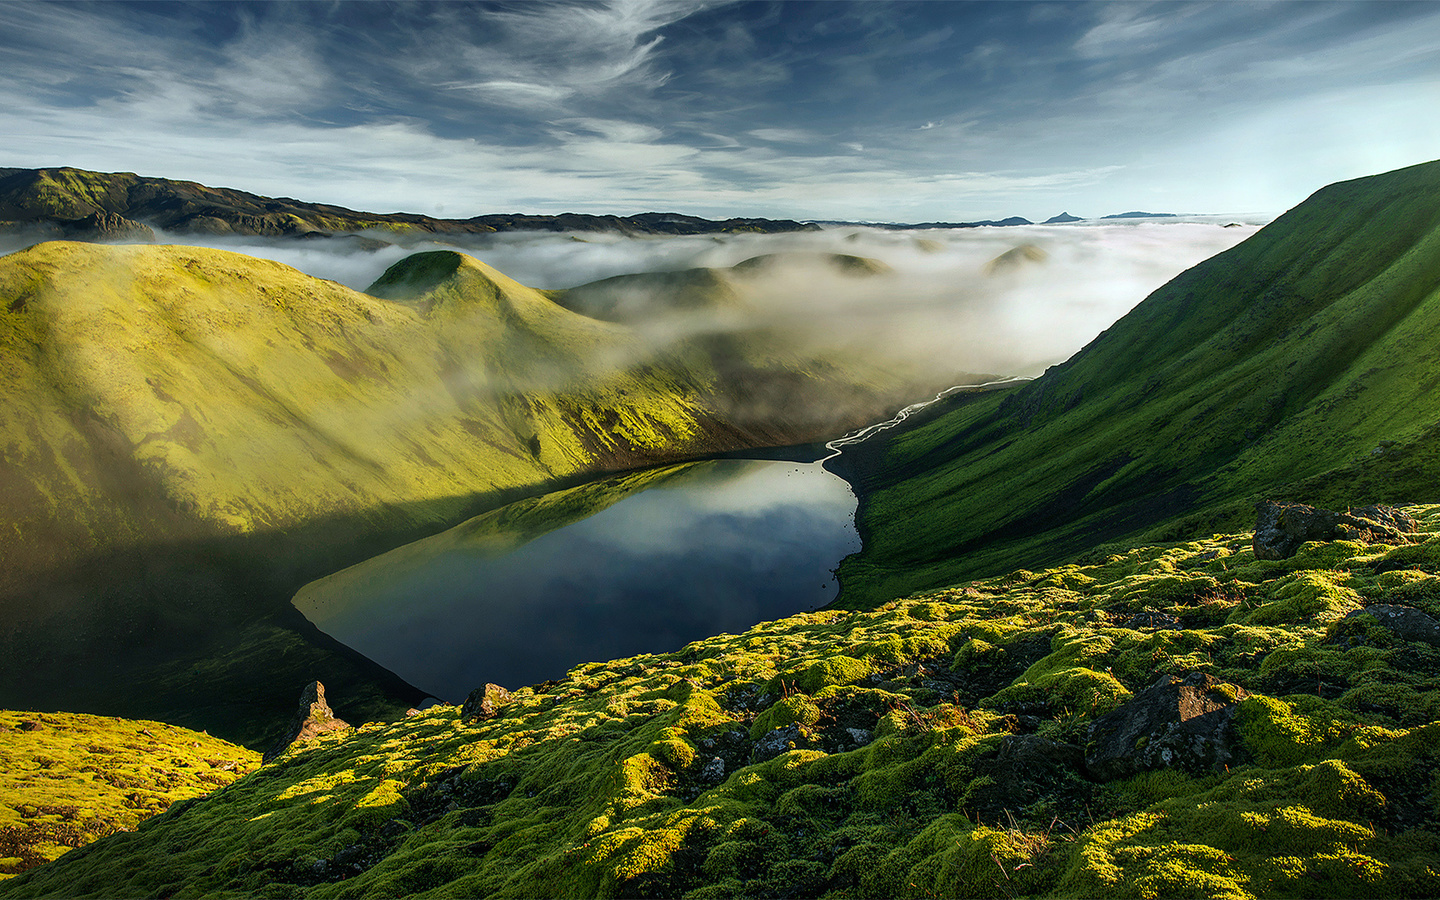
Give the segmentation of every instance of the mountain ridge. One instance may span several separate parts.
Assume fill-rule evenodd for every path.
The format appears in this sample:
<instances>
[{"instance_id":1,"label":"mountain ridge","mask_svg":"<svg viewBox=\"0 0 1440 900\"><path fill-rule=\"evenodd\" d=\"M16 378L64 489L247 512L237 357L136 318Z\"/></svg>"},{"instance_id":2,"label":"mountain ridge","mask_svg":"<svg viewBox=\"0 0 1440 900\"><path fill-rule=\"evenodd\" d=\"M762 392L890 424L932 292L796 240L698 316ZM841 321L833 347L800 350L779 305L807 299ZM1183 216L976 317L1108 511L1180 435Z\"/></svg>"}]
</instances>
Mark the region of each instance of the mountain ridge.
<instances>
[{"instance_id":1,"label":"mountain ridge","mask_svg":"<svg viewBox=\"0 0 1440 900\"><path fill-rule=\"evenodd\" d=\"M329 204L265 197L233 189L208 187L198 183L124 173L102 173L65 167L32 169L0 168L0 227L20 233L33 232L50 239L80 234L101 238L134 237L152 226L181 233L325 238L335 233L374 230L394 239L440 234L485 234L509 231L566 231L650 234L771 233L812 230L816 227L789 220L738 217L724 220L710 220L677 213L655 212L626 216L565 213L558 215L484 214L462 219L446 219L411 213L369 213ZM88 222L98 215L120 217L102 222Z\"/></svg>"}]
</instances>

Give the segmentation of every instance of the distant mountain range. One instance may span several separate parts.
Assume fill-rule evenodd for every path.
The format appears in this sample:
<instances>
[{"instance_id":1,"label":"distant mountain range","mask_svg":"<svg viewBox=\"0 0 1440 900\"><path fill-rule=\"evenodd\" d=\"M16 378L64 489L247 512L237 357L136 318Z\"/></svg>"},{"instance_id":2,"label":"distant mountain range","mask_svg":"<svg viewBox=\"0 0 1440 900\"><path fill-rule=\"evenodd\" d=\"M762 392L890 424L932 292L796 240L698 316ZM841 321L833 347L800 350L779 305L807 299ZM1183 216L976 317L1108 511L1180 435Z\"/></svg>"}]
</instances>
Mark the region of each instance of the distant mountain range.
<instances>
[{"instance_id":1,"label":"distant mountain range","mask_svg":"<svg viewBox=\"0 0 1440 900\"><path fill-rule=\"evenodd\" d=\"M938 221L917 223L865 222L834 220L817 220L816 224L828 226L862 226L890 230L963 229L985 227L1005 227L1037 224L1023 217L1013 216L1004 219L963 222L944 222ZM1102 219L1176 218L1177 214L1167 213L1127 212L1100 217ZM1085 221L1083 217L1074 216L1065 211L1040 223L1045 225L1064 224Z\"/></svg>"},{"instance_id":2,"label":"distant mountain range","mask_svg":"<svg viewBox=\"0 0 1440 900\"><path fill-rule=\"evenodd\" d=\"M182 233L279 236L309 238L364 231L392 234L399 238L437 234L480 234L514 231L567 231L662 235L685 235L719 233L774 233L818 230L818 226L795 221L758 218L708 219L668 212L652 212L629 216L566 213L558 215L491 214L462 219L444 219L409 213L373 213L286 198L270 198L235 190L128 173L101 173L62 167L35 169L0 168L0 232L35 232L40 239L154 239L153 228Z\"/></svg>"},{"instance_id":3,"label":"distant mountain range","mask_svg":"<svg viewBox=\"0 0 1440 900\"><path fill-rule=\"evenodd\" d=\"M287 198L270 198L242 191L128 173L102 173L67 167L32 169L0 168L0 233L32 235L38 240L54 239L114 241L155 240L155 228L177 233L307 238L346 236L349 241L376 241L369 249L415 237L526 231L573 232L603 232L640 235L679 235L818 231L823 226L863 226L891 230L931 230L1036 225L1023 217L965 222L878 223L841 220L794 221L744 217L714 220L671 212L650 212L629 216L579 214L539 215L519 213L488 214L462 219L446 219L411 213L374 213ZM1171 213L1125 212L1102 219L1175 218ZM1041 224L1064 224L1083 220L1064 211ZM352 236L357 232L369 232L366 238Z\"/></svg>"},{"instance_id":4,"label":"distant mountain range","mask_svg":"<svg viewBox=\"0 0 1440 900\"><path fill-rule=\"evenodd\" d=\"M1103 219L1124 219L1147 218L1174 218L1177 214L1169 213L1157 213L1138 211L1131 211L1123 213L1110 215L1100 217Z\"/></svg>"}]
</instances>

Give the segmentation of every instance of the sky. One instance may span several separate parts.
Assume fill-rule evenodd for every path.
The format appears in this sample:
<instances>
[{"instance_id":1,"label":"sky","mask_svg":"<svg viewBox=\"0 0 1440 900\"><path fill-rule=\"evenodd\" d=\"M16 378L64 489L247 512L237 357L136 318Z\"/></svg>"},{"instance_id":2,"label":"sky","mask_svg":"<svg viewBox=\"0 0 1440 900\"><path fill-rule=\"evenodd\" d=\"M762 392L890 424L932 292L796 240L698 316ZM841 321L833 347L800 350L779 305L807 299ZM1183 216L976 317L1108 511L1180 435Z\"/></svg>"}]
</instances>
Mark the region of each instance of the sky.
<instances>
[{"instance_id":1,"label":"sky","mask_svg":"<svg viewBox=\"0 0 1440 900\"><path fill-rule=\"evenodd\" d=\"M527 3L320 2L94 3L0 2L0 167L69 166L174 178L379 212L406 211L456 218L499 212L623 214L654 210L703 215L902 222L963 221L1019 215L1038 221L1064 211L1086 217L1136 210L1194 213L1280 213L1325 184L1440 158L1440 2L765 2L690 0Z\"/></svg>"}]
</instances>

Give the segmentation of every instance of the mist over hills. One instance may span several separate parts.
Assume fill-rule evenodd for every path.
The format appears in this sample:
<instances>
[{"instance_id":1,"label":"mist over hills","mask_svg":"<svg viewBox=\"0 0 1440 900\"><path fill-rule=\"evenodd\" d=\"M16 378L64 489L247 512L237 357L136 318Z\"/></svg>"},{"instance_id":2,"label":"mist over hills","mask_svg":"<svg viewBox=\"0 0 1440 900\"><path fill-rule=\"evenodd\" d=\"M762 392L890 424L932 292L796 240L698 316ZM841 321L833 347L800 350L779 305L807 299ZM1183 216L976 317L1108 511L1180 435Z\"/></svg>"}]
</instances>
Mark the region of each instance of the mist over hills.
<instances>
[{"instance_id":1,"label":"mist over hills","mask_svg":"<svg viewBox=\"0 0 1440 900\"><path fill-rule=\"evenodd\" d=\"M842 566L843 603L864 605L920 589L1024 566L1052 565L1108 541L1175 538L1243 527L1255 500L1274 495L1318 504L1433 499L1440 406L1433 375L1440 367L1433 335L1440 326L1440 161L1325 187L1243 243L1183 273L1156 292L1069 360L1003 396L958 400L948 412L904 434L883 436L863 448L869 459L854 470L861 486L863 551Z\"/></svg>"},{"instance_id":2,"label":"mist over hills","mask_svg":"<svg viewBox=\"0 0 1440 900\"><path fill-rule=\"evenodd\" d=\"M9 526L0 537L1 702L174 719L253 741L293 688L280 669L347 682L358 719L420 699L412 689L314 631L287 603L299 585L516 496L585 476L745 448L802 443L829 437L885 415L918 389L910 377L867 362L788 349L756 326L704 344L581 316L462 253L437 251L409 256L363 293L263 260L202 248L50 242L0 258L4 481L0 507ZM780 419L772 405L784 402L796 413Z\"/></svg>"}]
</instances>

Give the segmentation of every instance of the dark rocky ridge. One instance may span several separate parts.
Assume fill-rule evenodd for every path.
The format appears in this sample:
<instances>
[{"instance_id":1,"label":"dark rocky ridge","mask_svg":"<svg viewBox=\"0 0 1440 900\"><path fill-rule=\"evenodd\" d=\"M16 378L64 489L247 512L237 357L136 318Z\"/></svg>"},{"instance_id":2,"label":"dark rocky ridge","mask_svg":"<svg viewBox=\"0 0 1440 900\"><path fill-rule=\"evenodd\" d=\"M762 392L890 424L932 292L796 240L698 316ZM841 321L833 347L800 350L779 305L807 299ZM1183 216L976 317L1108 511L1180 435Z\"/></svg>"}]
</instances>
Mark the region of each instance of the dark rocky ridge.
<instances>
[{"instance_id":1,"label":"dark rocky ridge","mask_svg":"<svg viewBox=\"0 0 1440 900\"><path fill-rule=\"evenodd\" d=\"M119 238L147 225L182 233L311 237L376 228L398 235L481 234L510 231L615 232L624 234L685 235L716 233L771 233L818 230L818 226L787 220L736 218L717 221L665 211L626 216L565 213L559 215L489 214L463 219L444 219L409 213L373 213L288 198L269 198L242 191L128 173L100 173L63 167L35 169L0 168L0 231L38 232L40 237L61 236L103 240ZM97 235L70 225L98 214L131 220L125 235L99 228Z\"/></svg>"}]
</instances>

